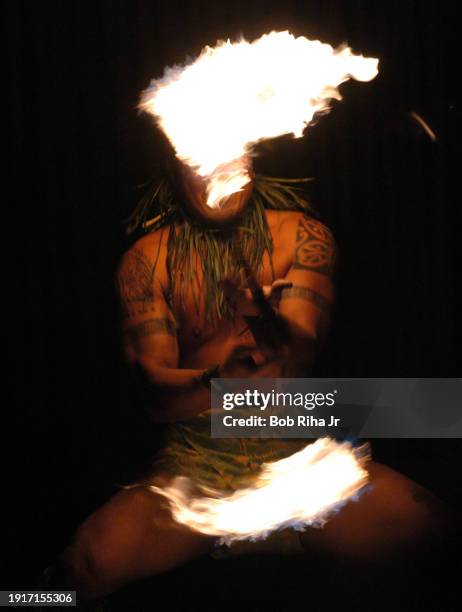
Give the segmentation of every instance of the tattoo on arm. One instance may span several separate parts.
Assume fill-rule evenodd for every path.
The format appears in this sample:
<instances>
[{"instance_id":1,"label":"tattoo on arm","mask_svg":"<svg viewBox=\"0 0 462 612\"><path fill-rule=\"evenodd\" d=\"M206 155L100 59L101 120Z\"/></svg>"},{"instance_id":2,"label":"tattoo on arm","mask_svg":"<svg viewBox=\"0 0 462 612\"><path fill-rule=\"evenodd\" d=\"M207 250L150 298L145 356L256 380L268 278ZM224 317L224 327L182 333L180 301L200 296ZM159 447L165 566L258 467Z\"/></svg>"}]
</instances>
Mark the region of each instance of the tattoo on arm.
<instances>
[{"instance_id":1,"label":"tattoo on arm","mask_svg":"<svg viewBox=\"0 0 462 612\"><path fill-rule=\"evenodd\" d=\"M335 260L335 242L331 231L324 225L315 220L305 216L300 219L297 230L294 262L293 269L300 269L309 270L327 275L331 275L333 271Z\"/></svg>"},{"instance_id":2,"label":"tattoo on arm","mask_svg":"<svg viewBox=\"0 0 462 612\"><path fill-rule=\"evenodd\" d=\"M303 299L311 303L324 312L329 312L331 309L332 303L322 295L308 287L295 285L291 287L283 290L281 294L281 300L292 299L292 298Z\"/></svg>"},{"instance_id":3,"label":"tattoo on arm","mask_svg":"<svg viewBox=\"0 0 462 612\"><path fill-rule=\"evenodd\" d=\"M135 249L127 254L118 277L118 286L123 314L127 318L148 312L154 309L154 300L153 279L154 267L146 256L140 251Z\"/></svg>"},{"instance_id":4,"label":"tattoo on arm","mask_svg":"<svg viewBox=\"0 0 462 612\"><path fill-rule=\"evenodd\" d=\"M124 333L128 336L131 341L134 342L145 336L154 335L169 335L176 338L176 331L175 324L171 319L165 318L156 318L154 319L150 319L139 324L127 328Z\"/></svg>"}]
</instances>

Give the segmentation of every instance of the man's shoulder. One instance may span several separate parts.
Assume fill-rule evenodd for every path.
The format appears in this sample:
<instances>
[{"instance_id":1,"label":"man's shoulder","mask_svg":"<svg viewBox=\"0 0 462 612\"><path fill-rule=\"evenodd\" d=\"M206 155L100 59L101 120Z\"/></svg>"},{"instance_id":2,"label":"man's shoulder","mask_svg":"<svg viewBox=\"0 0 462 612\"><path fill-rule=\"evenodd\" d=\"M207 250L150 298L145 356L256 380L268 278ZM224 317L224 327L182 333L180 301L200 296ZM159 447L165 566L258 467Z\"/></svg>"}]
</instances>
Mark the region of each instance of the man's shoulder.
<instances>
[{"instance_id":1,"label":"man's shoulder","mask_svg":"<svg viewBox=\"0 0 462 612\"><path fill-rule=\"evenodd\" d=\"M140 267L148 269L153 269L155 263L160 263L164 261L165 257L168 232L164 229L149 233L140 237L123 252L120 258L117 268L118 276L128 270L132 272L134 268L139 269Z\"/></svg>"},{"instance_id":2,"label":"man's shoulder","mask_svg":"<svg viewBox=\"0 0 462 612\"><path fill-rule=\"evenodd\" d=\"M271 229L275 249L283 252L290 256L290 264L295 269L317 272L330 275L333 271L337 255L337 248L334 236L330 228L323 222L306 212L300 211L275 211L282 214L273 217L273 223Z\"/></svg>"},{"instance_id":3,"label":"man's shoulder","mask_svg":"<svg viewBox=\"0 0 462 612\"><path fill-rule=\"evenodd\" d=\"M123 253L122 259L135 253L141 253L148 257L158 250L165 248L167 235L166 229L162 228L161 230L150 232L142 236L132 243Z\"/></svg>"},{"instance_id":4,"label":"man's shoulder","mask_svg":"<svg viewBox=\"0 0 462 612\"><path fill-rule=\"evenodd\" d=\"M273 234L296 239L299 234L307 232L328 239L333 240L333 235L331 230L327 224L313 216L309 212L301 211L267 210L267 219Z\"/></svg>"}]
</instances>

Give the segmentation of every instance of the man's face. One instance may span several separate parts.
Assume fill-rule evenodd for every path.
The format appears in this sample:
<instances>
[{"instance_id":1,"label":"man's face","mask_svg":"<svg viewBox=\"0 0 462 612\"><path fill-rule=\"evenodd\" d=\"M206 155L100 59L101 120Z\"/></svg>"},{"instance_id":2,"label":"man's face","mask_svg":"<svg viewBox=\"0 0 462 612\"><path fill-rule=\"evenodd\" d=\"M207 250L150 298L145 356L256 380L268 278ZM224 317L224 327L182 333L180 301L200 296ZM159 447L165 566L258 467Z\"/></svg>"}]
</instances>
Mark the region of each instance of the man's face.
<instances>
[{"instance_id":1,"label":"man's face","mask_svg":"<svg viewBox=\"0 0 462 612\"><path fill-rule=\"evenodd\" d=\"M250 181L241 191L232 194L217 208L212 208L207 205L206 181L201 177L192 171L189 167L179 161L179 174L182 193L185 199L185 203L189 211L201 222L210 227L224 227L231 224L238 218L245 208L251 196L254 182Z\"/></svg>"}]
</instances>

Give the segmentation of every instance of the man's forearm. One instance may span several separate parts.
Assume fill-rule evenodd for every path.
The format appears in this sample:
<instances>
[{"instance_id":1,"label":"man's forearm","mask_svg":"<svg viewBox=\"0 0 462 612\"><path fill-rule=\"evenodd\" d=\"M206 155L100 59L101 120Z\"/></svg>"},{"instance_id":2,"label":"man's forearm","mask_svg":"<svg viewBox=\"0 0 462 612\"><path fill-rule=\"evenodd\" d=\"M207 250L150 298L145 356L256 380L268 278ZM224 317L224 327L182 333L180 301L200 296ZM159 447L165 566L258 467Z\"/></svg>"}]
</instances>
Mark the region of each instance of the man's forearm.
<instances>
[{"instance_id":1,"label":"man's forearm","mask_svg":"<svg viewBox=\"0 0 462 612\"><path fill-rule=\"evenodd\" d=\"M135 375L139 385L139 390L143 403L151 418L155 422L171 422L190 419L207 409L210 403L210 391L207 386L207 379L213 375L212 370L194 369L168 368L150 364L135 366Z\"/></svg>"},{"instance_id":2,"label":"man's forearm","mask_svg":"<svg viewBox=\"0 0 462 612\"><path fill-rule=\"evenodd\" d=\"M317 339L300 325L294 321L280 314L275 309L270 312L266 311L263 315L256 317L244 317L257 345L264 352L271 355L278 355L281 362L281 376L286 377L304 377L309 375L314 362L317 350Z\"/></svg>"},{"instance_id":3,"label":"man's forearm","mask_svg":"<svg viewBox=\"0 0 462 612\"><path fill-rule=\"evenodd\" d=\"M257 345L266 354L279 356L282 368L281 376L286 377L303 377L308 375L313 365L317 346L317 340L315 336L293 320L280 314L271 304L244 258L242 264L247 276L247 281L253 300L259 311L259 316L244 316L249 328L253 335Z\"/></svg>"}]
</instances>

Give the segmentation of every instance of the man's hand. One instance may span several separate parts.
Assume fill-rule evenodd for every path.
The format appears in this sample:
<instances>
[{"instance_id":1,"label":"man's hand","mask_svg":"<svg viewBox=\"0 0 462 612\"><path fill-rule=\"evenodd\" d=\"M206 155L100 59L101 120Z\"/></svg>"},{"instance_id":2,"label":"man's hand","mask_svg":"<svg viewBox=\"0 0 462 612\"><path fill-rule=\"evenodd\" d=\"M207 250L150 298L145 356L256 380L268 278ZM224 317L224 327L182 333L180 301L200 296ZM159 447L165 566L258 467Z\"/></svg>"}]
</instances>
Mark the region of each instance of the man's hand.
<instances>
[{"instance_id":1,"label":"man's hand","mask_svg":"<svg viewBox=\"0 0 462 612\"><path fill-rule=\"evenodd\" d=\"M307 375L311 370L317 350L324 337L328 326L330 310L334 295L333 282L333 272L336 255L335 241L329 229L320 222L304 214L298 213L287 217L286 229L282 238L286 240L288 245L294 243L292 261L285 278L277 280L269 287L261 287L245 258L241 256L241 266L246 278L246 287L241 287L227 280L222 284L225 294L234 306L238 313L244 317L259 349L269 358L280 358L283 376L292 377L302 377Z\"/></svg>"},{"instance_id":2,"label":"man's hand","mask_svg":"<svg viewBox=\"0 0 462 612\"><path fill-rule=\"evenodd\" d=\"M262 314L261 309L254 299L251 289L248 287L241 287L234 281L230 279L225 279L219 283L232 308L242 316L258 316ZM283 279L279 279L273 282L271 286L264 286L260 288L267 303L273 308L277 308L281 297L281 293L284 289L292 287L293 282Z\"/></svg>"}]
</instances>

